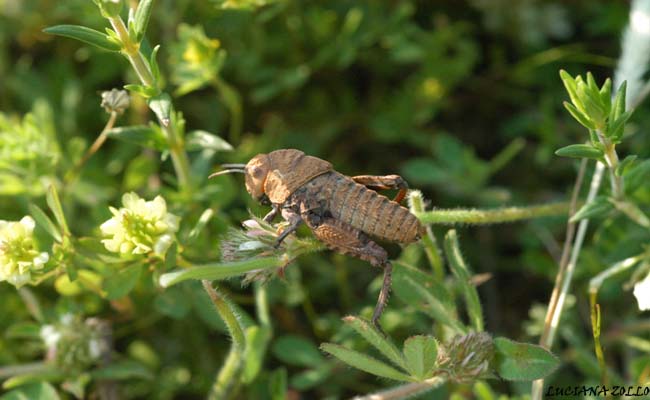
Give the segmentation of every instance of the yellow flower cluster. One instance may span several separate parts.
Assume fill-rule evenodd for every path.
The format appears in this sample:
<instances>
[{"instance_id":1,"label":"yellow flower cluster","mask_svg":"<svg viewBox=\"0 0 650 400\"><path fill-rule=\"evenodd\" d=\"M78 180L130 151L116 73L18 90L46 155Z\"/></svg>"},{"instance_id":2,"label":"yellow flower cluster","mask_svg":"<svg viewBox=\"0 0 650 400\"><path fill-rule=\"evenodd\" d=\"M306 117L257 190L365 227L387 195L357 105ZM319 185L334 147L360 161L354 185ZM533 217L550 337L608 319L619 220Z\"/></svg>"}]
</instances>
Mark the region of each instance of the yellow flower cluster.
<instances>
[{"instance_id":1,"label":"yellow flower cluster","mask_svg":"<svg viewBox=\"0 0 650 400\"><path fill-rule=\"evenodd\" d=\"M18 222L0 220L0 281L6 281L18 287L19 287L31 281L33 272L42 270L49 257L48 252L40 252L35 248L33 234L35 222L30 216L25 216Z\"/></svg>"},{"instance_id":2,"label":"yellow flower cluster","mask_svg":"<svg viewBox=\"0 0 650 400\"><path fill-rule=\"evenodd\" d=\"M100 228L104 236L111 236L101 241L110 252L138 254L147 254L152 252L158 255L164 255L175 239L175 234L178 230L179 224L179 217L168 212L165 200L160 196L155 197L152 201L146 201L133 192L122 195L123 208L118 209L110 207L113 217L102 224Z\"/></svg>"}]
</instances>

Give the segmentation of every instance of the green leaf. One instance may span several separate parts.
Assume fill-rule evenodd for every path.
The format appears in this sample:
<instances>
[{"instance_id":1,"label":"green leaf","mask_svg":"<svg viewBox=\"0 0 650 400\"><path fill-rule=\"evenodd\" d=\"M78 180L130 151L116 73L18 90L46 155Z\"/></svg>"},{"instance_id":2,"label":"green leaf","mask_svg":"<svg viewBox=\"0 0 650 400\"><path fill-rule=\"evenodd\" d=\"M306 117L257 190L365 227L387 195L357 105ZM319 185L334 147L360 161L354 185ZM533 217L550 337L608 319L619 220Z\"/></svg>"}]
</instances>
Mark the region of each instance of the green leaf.
<instances>
[{"instance_id":1,"label":"green leaf","mask_svg":"<svg viewBox=\"0 0 650 400\"><path fill-rule=\"evenodd\" d=\"M108 51L120 51L122 47L120 43L116 42L106 35L100 32L83 26L73 25L59 25L46 28L42 31L46 33L72 38Z\"/></svg>"},{"instance_id":2,"label":"green leaf","mask_svg":"<svg viewBox=\"0 0 650 400\"><path fill-rule=\"evenodd\" d=\"M147 100L148 104L151 109L156 115L163 126L167 126L170 124L171 120L172 104L170 96L166 93L161 93L156 96L151 97Z\"/></svg>"},{"instance_id":3,"label":"green leaf","mask_svg":"<svg viewBox=\"0 0 650 400\"><path fill-rule=\"evenodd\" d=\"M19 322L11 325L4 331L4 336L9 339L24 338L36 339L40 340L40 334L41 326L38 324L30 322Z\"/></svg>"},{"instance_id":4,"label":"green leaf","mask_svg":"<svg viewBox=\"0 0 650 400\"><path fill-rule=\"evenodd\" d=\"M4 394L0 398L0 400L61 400L55 388L49 382L34 382L20 387Z\"/></svg>"},{"instance_id":5,"label":"green leaf","mask_svg":"<svg viewBox=\"0 0 650 400\"><path fill-rule=\"evenodd\" d=\"M422 380L428 378L436 364L438 345L436 339L430 336L423 336L419 335L408 338L404 343L404 348L403 352L407 365L407 370L414 376Z\"/></svg>"},{"instance_id":6,"label":"green leaf","mask_svg":"<svg viewBox=\"0 0 650 400\"><path fill-rule=\"evenodd\" d=\"M54 185L50 185L46 194L46 201L64 235L69 235L70 233L60 201L58 194Z\"/></svg>"},{"instance_id":7,"label":"green leaf","mask_svg":"<svg viewBox=\"0 0 650 400\"><path fill-rule=\"evenodd\" d=\"M268 391L272 400L285 400L289 397L288 393L287 380L287 373L285 368L280 368L272 372L270 378Z\"/></svg>"},{"instance_id":8,"label":"green leaf","mask_svg":"<svg viewBox=\"0 0 650 400\"><path fill-rule=\"evenodd\" d=\"M227 141L215 135L203 130L195 130L188 133L186 141L186 148L190 151L207 149L217 151L230 151L234 149Z\"/></svg>"},{"instance_id":9,"label":"green leaf","mask_svg":"<svg viewBox=\"0 0 650 400\"><path fill-rule=\"evenodd\" d=\"M124 85L124 89L138 94L146 99L148 99L155 96L159 93L158 89L154 87L137 84L128 84Z\"/></svg>"},{"instance_id":10,"label":"green leaf","mask_svg":"<svg viewBox=\"0 0 650 400\"><path fill-rule=\"evenodd\" d=\"M582 144L574 144L567 146L563 147L555 151L556 155L564 157L581 158L585 158L594 159L600 161L604 160L604 154L601 150L597 149L590 145Z\"/></svg>"},{"instance_id":11,"label":"green leaf","mask_svg":"<svg viewBox=\"0 0 650 400\"><path fill-rule=\"evenodd\" d=\"M54 223L45 213L41 208L35 205L31 204L29 206L30 213L34 218L38 226L42 227L53 239L59 243L62 243L62 238L61 234L59 230Z\"/></svg>"},{"instance_id":12,"label":"green leaf","mask_svg":"<svg viewBox=\"0 0 650 400\"><path fill-rule=\"evenodd\" d=\"M202 213L197 222L188 235L187 242L191 243L196 239L203 230L214 214L214 212L210 207Z\"/></svg>"},{"instance_id":13,"label":"green leaf","mask_svg":"<svg viewBox=\"0 0 650 400\"><path fill-rule=\"evenodd\" d=\"M620 211L633 221L641 226L646 228L650 228L650 220L644 212L635 204L631 202L625 201L619 201L614 199L610 199L610 202L614 205L616 209Z\"/></svg>"},{"instance_id":14,"label":"green leaf","mask_svg":"<svg viewBox=\"0 0 650 400\"><path fill-rule=\"evenodd\" d=\"M277 339L272 346L272 353L285 364L308 367L314 367L325 362L324 358L315 345L307 339L296 335L284 335Z\"/></svg>"},{"instance_id":15,"label":"green leaf","mask_svg":"<svg viewBox=\"0 0 650 400\"><path fill-rule=\"evenodd\" d=\"M111 138L138 145L147 148L155 149L159 151L163 151L168 149L168 145L167 140L159 129L153 126L138 125L134 126L113 128L107 132L107 136Z\"/></svg>"},{"instance_id":16,"label":"green leaf","mask_svg":"<svg viewBox=\"0 0 650 400\"><path fill-rule=\"evenodd\" d=\"M560 70L559 74L568 93L572 103L582 111L582 106L578 98L576 80L569 74L564 70Z\"/></svg>"},{"instance_id":17,"label":"green leaf","mask_svg":"<svg viewBox=\"0 0 650 400\"><path fill-rule=\"evenodd\" d=\"M160 82L161 78L159 66L157 61L157 57L158 51L159 51L161 46L160 45L156 45L152 51L151 55L149 59L150 66L152 73L155 82Z\"/></svg>"},{"instance_id":18,"label":"green leaf","mask_svg":"<svg viewBox=\"0 0 650 400\"><path fill-rule=\"evenodd\" d=\"M603 196L598 196L590 202L584 205L571 217L570 221L573 222L579 221L583 219L589 219L604 216L613 209L612 203L608 201L607 197Z\"/></svg>"},{"instance_id":19,"label":"green leaf","mask_svg":"<svg viewBox=\"0 0 650 400\"><path fill-rule=\"evenodd\" d=\"M174 287L164 291L163 293L157 295L154 300L154 308L161 313L175 319L181 319L185 317L190 310L192 305L189 298L183 290L178 287Z\"/></svg>"},{"instance_id":20,"label":"green leaf","mask_svg":"<svg viewBox=\"0 0 650 400\"><path fill-rule=\"evenodd\" d=\"M145 379L150 380L154 378L154 376L149 369L142 364L133 360L123 360L114 362L107 366L96 369L90 372L91 376L95 379L108 380L123 380L136 378L137 379Z\"/></svg>"},{"instance_id":21,"label":"green leaf","mask_svg":"<svg viewBox=\"0 0 650 400\"><path fill-rule=\"evenodd\" d=\"M166 273L161 276L159 282L162 287L169 287L185 280L194 279L219 280L241 275L247 272L258 269L264 269L277 268L283 265L283 261L278 257L262 257L247 260L227 263L216 263L193 267L177 271Z\"/></svg>"},{"instance_id":22,"label":"green leaf","mask_svg":"<svg viewBox=\"0 0 650 400\"><path fill-rule=\"evenodd\" d=\"M615 171L615 175L619 177L623 176L626 172L633 164L637 157L636 155L629 155L619 163Z\"/></svg>"},{"instance_id":23,"label":"green leaf","mask_svg":"<svg viewBox=\"0 0 650 400\"><path fill-rule=\"evenodd\" d=\"M582 125L589 129L595 129L595 125L587 116L577 109L574 105L566 101L562 103L569 113Z\"/></svg>"},{"instance_id":24,"label":"green leaf","mask_svg":"<svg viewBox=\"0 0 650 400\"><path fill-rule=\"evenodd\" d=\"M382 354L396 365L406 370L408 370L405 359L402 354L392 341L381 332L371 323L361 318L353 316L348 316L342 319L345 323L345 324L351 327L368 342L376 348Z\"/></svg>"},{"instance_id":25,"label":"green leaf","mask_svg":"<svg viewBox=\"0 0 650 400\"><path fill-rule=\"evenodd\" d=\"M397 370L374 358L359 352L345 348L345 347L330 343L325 343L320 346L322 350L334 356L343 362L353 367L377 376L394 380L408 382L414 381L413 379L407 375L402 373Z\"/></svg>"},{"instance_id":26,"label":"green leaf","mask_svg":"<svg viewBox=\"0 0 650 400\"><path fill-rule=\"evenodd\" d=\"M612 102L611 95L612 83L611 79L607 78L600 90L599 92L601 101L601 103L607 106L611 107Z\"/></svg>"},{"instance_id":27,"label":"green leaf","mask_svg":"<svg viewBox=\"0 0 650 400\"><path fill-rule=\"evenodd\" d=\"M396 262L393 274L393 289L395 293L404 303L409 305L422 312L424 312L439 322L445 324L453 329L458 333L464 333L466 330L456 317L456 307L445 287L431 275L402 263Z\"/></svg>"},{"instance_id":28,"label":"green leaf","mask_svg":"<svg viewBox=\"0 0 650 400\"><path fill-rule=\"evenodd\" d=\"M127 295L136 285L139 279L143 266L141 265L130 265L119 271L113 271L111 275L104 280L103 284L103 288L106 293L106 299L113 300L121 298Z\"/></svg>"},{"instance_id":29,"label":"green leaf","mask_svg":"<svg viewBox=\"0 0 650 400\"><path fill-rule=\"evenodd\" d=\"M333 369L332 367L332 363L320 364L317 368L307 370L297 374L292 375L291 382L290 380L291 386L300 391L305 391L322 384L331 374Z\"/></svg>"},{"instance_id":30,"label":"green leaf","mask_svg":"<svg viewBox=\"0 0 650 400\"><path fill-rule=\"evenodd\" d=\"M496 352L495 355L494 366L499 376L506 380L521 380L530 381L543 378L554 372L560 364L560 360L550 352L540 346L526 343L518 343L505 338L495 338L494 343Z\"/></svg>"},{"instance_id":31,"label":"green leaf","mask_svg":"<svg viewBox=\"0 0 650 400\"><path fill-rule=\"evenodd\" d=\"M624 112L615 120L610 121L607 132L607 134L615 144L620 142L620 140L622 137L626 123L631 116L631 112Z\"/></svg>"},{"instance_id":32,"label":"green leaf","mask_svg":"<svg viewBox=\"0 0 650 400\"><path fill-rule=\"evenodd\" d=\"M138 4L137 8L135 12L134 21L135 38L133 38L136 43L140 43L144 37L147 28L151 13L152 9L153 0L141 0Z\"/></svg>"},{"instance_id":33,"label":"green leaf","mask_svg":"<svg viewBox=\"0 0 650 400\"><path fill-rule=\"evenodd\" d=\"M625 80L619 87L616 94L615 98L613 102L613 106L610 112L609 120L615 120L619 119L621 115L625 112L626 106L626 91L627 83Z\"/></svg>"},{"instance_id":34,"label":"green leaf","mask_svg":"<svg viewBox=\"0 0 650 400\"><path fill-rule=\"evenodd\" d=\"M624 177L624 183L625 191L628 195L632 194L641 187L645 186L650 178L650 160L645 160L631 167Z\"/></svg>"},{"instance_id":35,"label":"green leaf","mask_svg":"<svg viewBox=\"0 0 650 400\"><path fill-rule=\"evenodd\" d=\"M257 376L261 369L268 345L272 335L270 328L257 326L250 326L245 331L246 344L245 349L246 353L245 358L244 370L242 379L244 383L251 383Z\"/></svg>"},{"instance_id":36,"label":"green leaf","mask_svg":"<svg viewBox=\"0 0 650 400\"><path fill-rule=\"evenodd\" d=\"M472 326L478 333L484 330L482 308L476 287L470 283L471 274L462 256L459 245L456 231L452 229L445 235L444 246L445 253L449 262L450 268L456 277L463 294Z\"/></svg>"}]
</instances>

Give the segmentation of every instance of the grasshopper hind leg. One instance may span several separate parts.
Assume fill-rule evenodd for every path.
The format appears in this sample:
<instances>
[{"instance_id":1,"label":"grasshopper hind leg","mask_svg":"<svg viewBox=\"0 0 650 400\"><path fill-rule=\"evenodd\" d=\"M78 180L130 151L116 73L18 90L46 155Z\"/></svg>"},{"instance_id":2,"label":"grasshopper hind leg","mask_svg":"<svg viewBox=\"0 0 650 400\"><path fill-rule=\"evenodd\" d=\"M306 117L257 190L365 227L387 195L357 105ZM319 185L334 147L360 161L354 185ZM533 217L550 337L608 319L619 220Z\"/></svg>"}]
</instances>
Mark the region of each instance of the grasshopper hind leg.
<instances>
[{"instance_id":1,"label":"grasshopper hind leg","mask_svg":"<svg viewBox=\"0 0 650 400\"><path fill-rule=\"evenodd\" d=\"M359 230L354 228L348 224L332 218L324 218L313 219L308 217L304 219L313 231L315 236L333 250L345 254L353 256L370 263L374 266L383 268L384 272L382 287L372 317L372 323L380 330L379 320L388 301L391 285L392 264L388 260L387 252L380 246L369 238L366 234Z\"/></svg>"}]
</instances>

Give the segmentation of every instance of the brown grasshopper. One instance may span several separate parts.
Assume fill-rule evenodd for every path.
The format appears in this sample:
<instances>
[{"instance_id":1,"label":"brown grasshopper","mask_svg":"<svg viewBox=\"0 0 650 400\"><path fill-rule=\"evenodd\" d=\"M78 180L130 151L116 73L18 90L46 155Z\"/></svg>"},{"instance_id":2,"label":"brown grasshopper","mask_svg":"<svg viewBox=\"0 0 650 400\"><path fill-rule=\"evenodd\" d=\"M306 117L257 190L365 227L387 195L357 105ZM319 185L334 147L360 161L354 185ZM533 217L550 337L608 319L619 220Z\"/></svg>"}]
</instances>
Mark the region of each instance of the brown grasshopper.
<instances>
[{"instance_id":1,"label":"brown grasshopper","mask_svg":"<svg viewBox=\"0 0 650 400\"><path fill-rule=\"evenodd\" d=\"M365 175L349 177L334 170L331 163L318 158L306 155L301 151L293 149L283 149L264 154L258 154L246 164L224 164L223 170L209 176L212 177L228 173L244 173L246 189L252 197L264 204L270 204L273 208L263 219L269 223L280 213L290 225L278 236L277 246L304 222L312 231L316 237L332 250L359 258L384 269L383 283L372 318L376 326L387 302L390 290L392 266L387 257L387 252L370 238L371 236L388 241L406 244L417 241L425 230L416 217L400 204L406 194L408 186L404 179L397 175L377 176ZM374 190L399 189L396 196L392 201Z\"/></svg>"}]
</instances>

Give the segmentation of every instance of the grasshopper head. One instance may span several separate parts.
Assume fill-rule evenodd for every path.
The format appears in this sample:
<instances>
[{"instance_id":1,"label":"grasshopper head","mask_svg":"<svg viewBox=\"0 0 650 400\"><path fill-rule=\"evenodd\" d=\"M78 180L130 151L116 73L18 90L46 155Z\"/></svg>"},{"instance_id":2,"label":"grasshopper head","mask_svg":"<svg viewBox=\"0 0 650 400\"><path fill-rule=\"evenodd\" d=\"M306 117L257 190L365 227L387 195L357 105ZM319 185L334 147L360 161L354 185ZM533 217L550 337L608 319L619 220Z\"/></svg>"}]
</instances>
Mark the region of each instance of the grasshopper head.
<instances>
[{"instance_id":1,"label":"grasshopper head","mask_svg":"<svg viewBox=\"0 0 650 400\"><path fill-rule=\"evenodd\" d=\"M271 169L270 160L267 154L259 154L248 162L244 168L246 189L253 198L259 201L263 201L265 197L265 192L264 188L267 177Z\"/></svg>"}]
</instances>

